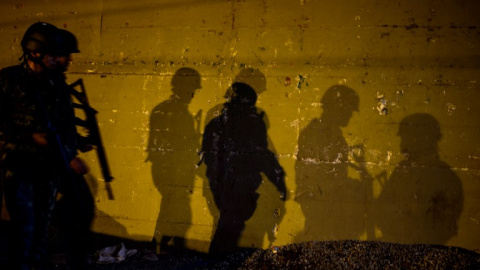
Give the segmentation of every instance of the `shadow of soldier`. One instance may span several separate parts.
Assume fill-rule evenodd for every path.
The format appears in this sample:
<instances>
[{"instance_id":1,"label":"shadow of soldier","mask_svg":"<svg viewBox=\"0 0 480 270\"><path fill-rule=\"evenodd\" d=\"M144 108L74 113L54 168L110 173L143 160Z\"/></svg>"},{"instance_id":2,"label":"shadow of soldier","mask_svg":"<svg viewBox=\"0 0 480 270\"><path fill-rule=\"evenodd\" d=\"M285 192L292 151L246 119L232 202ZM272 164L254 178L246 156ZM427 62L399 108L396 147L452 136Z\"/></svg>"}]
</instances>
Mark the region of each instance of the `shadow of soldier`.
<instances>
[{"instance_id":1,"label":"shadow of soldier","mask_svg":"<svg viewBox=\"0 0 480 270\"><path fill-rule=\"evenodd\" d=\"M356 239L365 232L365 206L366 194L364 181L369 175L363 166L355 167L356 170L363 170L364 178L355 179L348 177L348 170L351 165L348 159L353 147L348 145L341 129L347 126L354 111L358 111L359 103L359 97L353 89L342 85L336 85L331 87L326 91L321 100L323 112L320 118L313 119L299 134L297 160L295 165L296 179L297 186L295 200L299 203L305 218L304 230L296 235L295 242L300 242L316 240L333 240Z\"/></svg>"},{"instance_id":2,"label":"shadow of soldier","mask_svg":"<svg viewBox=\"0 0 480 270\"><path fill-rule=\"evenodd\" d=\"M375 217L376 223L382 234L379 240L391 242L433 244L444 244L457 234L458 227L457 223L463 207L463 190L461 182L457 175L452 171L448 164L439 159L438 144L442 136L438 121L429 114L417 113L406 117L400 122L398 134L401 138L400 148L404 158L395 168L390 177L384 184L382 191L375 203Z\"/></svg>"},{"instance_id":3,"label":"shadow of soldier","mask_svg":"<svg viewBox=\"0 0 480 270\"><path fill-rule=\"evenodd\" d=\"M195 128L194 118L188 110L188 106L193 98L196 91L201 88L200 83L200 75L196 70L189 68L179 68L172 78L172 94L169 99L157 105L152 111L150 117L150 132L147 150L148 154L146 161L151 162L151 170L153 181L161 196L160 208L153 240L158 243L157 252L185 248L185 235L191 223L192 216L190 202L195 175L195 166L198 161L197 153L200 140L200 134Z\"/></svg>"}]
</instances>

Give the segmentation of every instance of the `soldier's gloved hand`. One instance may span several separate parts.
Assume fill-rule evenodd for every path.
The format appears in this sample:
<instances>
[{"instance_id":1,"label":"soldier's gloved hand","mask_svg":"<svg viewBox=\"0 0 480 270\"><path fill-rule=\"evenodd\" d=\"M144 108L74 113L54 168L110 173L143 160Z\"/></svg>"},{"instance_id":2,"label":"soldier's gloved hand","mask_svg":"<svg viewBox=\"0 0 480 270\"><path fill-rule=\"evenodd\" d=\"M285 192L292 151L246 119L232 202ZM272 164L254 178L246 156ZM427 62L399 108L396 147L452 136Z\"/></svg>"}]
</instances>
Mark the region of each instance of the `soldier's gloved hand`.
<instances>
[{"instance_id":1,"label":"soldier's gloved hand","mask_svg":"<svg viewBox=\"0 0 480 270\"><path fill-rule=\"evenodd\" d=\"M91 144L84 144L86 145L82 145L79 149L82 153L87 152L93 150L93 145Z\"/></svg>"},{"instance_id":2,"label":"soldier's gloved hand","mask_svg":"<svg viewBox=\"0 0 480 270\"><path fill-rule=\"evenodd\" d=\"M75 157L71 160L70 165L70 166L73 172L77 174L83 175L87 173L88 173L88 168L83 160L77 157Z\"/></svg>"},{"instance_id":3,"label":"soldier's gloved hand","mask_svg":"<svg viewBox=\"0 0 480 270\"><path fill-rule=\"evenodd\" d=\"M77 139L78 143L78 150L82 152L87 152L93 150L93 145L92 145L90 137L80 136L79 135Z\"/></svg>"},{"instance_id":4,"label":"soldier's gloved hand","mask_svg":"<svg viewBox=\"0 0 480 270\"><path fill-rule=\"evenodd\" d=\"M48 145L47 134L46 132L35 132L31 134L34 142L39 146L46 146Z\"/></svg>"}]
</instances>

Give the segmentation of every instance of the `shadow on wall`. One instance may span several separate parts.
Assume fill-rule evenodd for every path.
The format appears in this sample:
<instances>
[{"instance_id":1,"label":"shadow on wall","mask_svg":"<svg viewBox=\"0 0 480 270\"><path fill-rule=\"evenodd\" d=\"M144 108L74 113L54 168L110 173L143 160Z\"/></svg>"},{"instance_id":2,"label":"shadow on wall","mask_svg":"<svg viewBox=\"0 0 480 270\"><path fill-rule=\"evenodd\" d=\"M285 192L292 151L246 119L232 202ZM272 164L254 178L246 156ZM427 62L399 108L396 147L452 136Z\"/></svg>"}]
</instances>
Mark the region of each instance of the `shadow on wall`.
<instances>
[{"instance_id":1,"label":"shadow on wall","mask_svg":"<svg viewBox=\"0 0 480 270\"><path fill-rule=\"evenodd\" d=\"M321 99L323 113L320 118L313 119L299 134L297 161L295 165L297 189L295 199L300 205L305 218L305 230L297 235L296 242L315 240L329 240L358 239L365 230L365 183L371 181L363 165L354 168L361 171L362 179L353 179L348 177L348 168L352 163L348 162L349 152L356 148L360 148L364 146L349 146L343 136L341 128L347 126L354 111L358 111L359 103L359 97L353 89L340 85L336 85L329 88ZM359 164L364 164L362 156L355 156Z\"/></svg>"},{"instance_id":2,"label":"shadow on wall","mask_svg":"<svg viewBox=\"0 0 480 270\"><path fill-rule=\"evenodd\" d=\"M103 225L101 227L103 230L99 232L92 232L93 248L98 249L102 248L106 246L117 245L118 243L127 241L129 235L125 227L122 225L112 217L95 207L95 216L93 222L94 225L97 220ZM93 198L97 198L99 190L103 191L103 187L99 189L99 183L97 179L91 174L85 175L85 180L88 185L91 192ZM111 236L116 235L118 236Z\"/></svg>"},{"instance_id":3,"label":"shadow on wall","mask_svg":"<svg viewBox=\"0 0 480 270\"><path fill-rule=\"evenodd\" d=\"M264 121L264 112L259 112L255 105L257 98L257 93L249 84L242 82L234 82L230 90L231 95L220 111L219 115L209 121L205 128L202 144L203 160L207 167L206 174L215 204L220 212L216 229L208 252L215 254L231 252L239 248L239 241L247 220L251 219L257 208L257 202L260 195L256 192L262 182L262 173L276 186L283 200L285 200L286 189L283 169L278 162L273 152L268 149L267 127ZM214 107L207 115L214 114L219 109ZM253 223L261 224L265 223L266 219ZM260 245L263 245L263 236L268 232L263 232ZM229 96L229 89L225 95Z\"/></svg>"},{"instance_id":4,"label":"shadow on wall","mask_svg":"<svg viewBox=\"0 0 480 270\"><path fill-rule=\"evenodd\" d=\"M398 134L401 138L401 151L405 158L396 167L389 179L384 184L382 192L376 201L374 213L377 225L383 235L379 239L383 241L409 243L446 244L448 240L457 234L458 227L457 223L463 207L463 188L460 180L447 164L439 159L438 144L441 138L441 131L438 121L429 114L417 113L406 117L401 121Z\"/></svg>"},{"instance_id":5,"label":"shadow on wall","mask_svg":"<svg viewBox=\"0 0 480 270\"><path fill-rule=\"evenodd\" d=\"M457 222L462 210L463 200L463 192L460 180L445 162L438 159L438 143L441 137L440 127L436 119L427 114L414 114L405 118L400 124L399 133L401 137L401 150L406 158L395 167L390 179L384 181L381 194L376 200L373 196L373 179L365 168L363 145L349 146L346 141L340 128L347 126L353 112L358 110L359 97L355 91L345 86L336 85L328 89L322 99L323 113L319 119L312 120L300 134L298 145L298 158L295 166L297 187L295 200L299 203L305 218L305 229L297 235L295 242L318 240L363 239L407 243L444 244L457 233ZM348 167L352 167L359 172L360 179L353 179L347 176ZM349 155L355 162L348 162Z\"/></svg>"},{"instance_id":6,"label":"shadow on wall","mask_svg":"<svg viewBox=\"0 0 480 270\"><path fill-rule=\"evenodd\" d=\"M153 248L151 245L151 239L147 239L143 236L129 234L126 227L119 222L116 218L96 208L95 209L95 216L93 222L93 228L97 227L94 223L98 223L102 225L98 226L101 230L90 231L91 235L89 239L83 239L89 241L90 246L88 251L92 254L104 248L109 247L118 246L121 242L129 249L151 250ZM106 192L106 188L98 186L106 183L100 183L97 178L90 174L85 175L85 180L91 191L93 198L98 198L98 192ZM58 241L51 244L57 249L52 249L55 253L55 250L60 251L60 253L65 252L65 248L62 243L58 243ZM79 234L76 238L83 236ZM141 240L133 240L135 239L143 239ZM80 246L74 248L82 248Z\"/></svg>"},{"instance_id":7,"label":"shadow on wall","mask_svg":"<svg viewBox=\"0 0 480 270\"><path fill-rule=\"evenodd\" d=\"M185 249L185 235L191 223L192 216L190 202L195 175L195 165L198 161L197 149L199 148L200 134L195 128L195 120L188 110L188 106L197 90L201 88L200 81L200 75L196 70L189 68L180 68L174 75L171 83L173 92L169 99L159 104L152 110L150 118L150 133L147 150L148 154L147 161L152 163L151 169L153 181L161 196L160 210L153 239L157 243L157 251L167 251L173 249Z\"/></svg>"}]
</instances>

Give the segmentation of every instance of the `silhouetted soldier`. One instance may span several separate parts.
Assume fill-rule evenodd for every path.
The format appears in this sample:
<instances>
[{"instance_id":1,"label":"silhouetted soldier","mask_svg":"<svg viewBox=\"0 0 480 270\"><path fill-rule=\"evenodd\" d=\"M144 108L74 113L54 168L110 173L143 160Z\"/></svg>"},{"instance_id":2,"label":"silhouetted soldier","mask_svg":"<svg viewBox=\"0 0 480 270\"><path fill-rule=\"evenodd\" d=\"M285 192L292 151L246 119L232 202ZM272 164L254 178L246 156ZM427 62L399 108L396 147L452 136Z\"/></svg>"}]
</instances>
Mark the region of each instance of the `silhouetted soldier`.
<instances>
[{"instance_id":1,"label":"silhouetted soldier","mask_svg":"<svg viewBox=\"0 0 480 270\"><path fill-rule=\"evenodd\" d=\"M271 246L275 240L276 234L275 226L279 224L284 216L285 210L284 202L280 201L274 205L265 205L256 209L255 215L248 223L255 227L255 233L257 237L249 238L250 242L249 245L257 247L263 247L264 235L267 234ZM237 74L233 80L233 83L241 82L252 87L258 97L267 90L266 78L264 74L258 69L248 67L243 69ZM219 217L219 212L217 207L214 203L213 196L209 188L203 188L203 195L207 201L207 205L216 223ZM268 149L275 155L276 151L274 146L268 135L269 123L268 117L262 109L257 106L255 106L258 115L263 115L262 120L265 123L267 131L267 135ZM219 104L208 110L205 116L205 124L208 124L214 118L220 115L224 107L224 104ZM231 86L226 91L224 95L226 102L230 101L233 93ZM214 225L212 235L215 233L216 228ZM276 215L272 215L273 211L275 211ZM200 171L205 168L200 167ZM205 175L204 171L201 175Z\"/></svg>"},{"instance_id":2,"label":"silhouetted soldier","mask_svg":"<svg viewBox=\"0 0 480 270\"><path fill-rule=\"evenodd\" d=\"M55 210L58 223L62 236L66 239L67 249L66 251L69 256L69 260L68 264L71 269L81 269L83 270L92 268L91 261L89 257L92 247L92 241L91 226L93 221L95 208L93 196L83 174L73 174L70 181L59 184L59 193L63 195L57 202ZM74 34L66 30L59 29L55 39L56 40L58 64L57 69L60 72L66 72L72 60L72 53L79 53L78 44L77 40ZM92 150L92 146L82 139L84 137L78 136L77 143L77 147L79 151L84 152Z\"/></svg>"},{"instance_id":3,"label":"silhouetted soldier","mask_svg":"<svg viewBox=\"0 0 480 270\"><path fill-rule=\"evenodd\" d=\"M77 134L75 126L73 108L60 67L59 46L55 43L59 29L50 24L40 22L29 26L21 41L23 52L23 64L2 69L0 74L0 146L2 171L4 183L6 205L10 214L13 230L11 235L13 239L9 252L12 265L7 269L43 269L46 265L48 225L51 219L59 180L68 181L71 174L84 174L87 170L82 160L77 157Z\"/></svg>"},{"instance_id":4,"label":"silhouetted soldier","mask_svg":"<svg viewBox=\"0 0 480 270\"><path fill-rule=\"evenodd\" d=\"M463 207L463 188L460 180L447 164L439 159L438 144L442 136L438 121L429 114L419 113L405 117L400 123L398 134L401 138L401 151L405 158L395 168L385 185L377 201L376 222L382 233L382 240L392 242L438 244L445 244L451 238L457 234L458 227L457 223Z\"/></svg>"},{"instance_id":5,"label":"silhouetted soldier","mask_svg":"<svg viewBox=\"0 0 480 270\"><path fill-rule=\"evenodd\" d=\"M215 118L207 124L203 137L202 151L207 170L206 174L213 194L215 203L220 211L220 215L215 233L210 246L210 253L214 254L231 252L238 248L238 243L246 222L254 214L259 196L256 191L262 182L261 172L276 186L283 200L285 200L286 192L283 169L272 152L268 150L267 131L263 118L263 114L258 114L255 105L257 96L253 88L244 83L234 83L232 86L233 94L230 102L225 103L221 115Z\"/></svg>"},{"instance_id":6,"label":"silhouetted soldier","mask_svg":"<svg viewBox=\"0 0 480 270\"><path fill-rule=\"evenodd\" d=\"M198 161L197 153L200 141L200 135L195 126L195 120L188 110L188 106L197 90L201 88L199 73L192 68L180 68L174 75L172 81L172 94L169 99L156 106L152 111L150 118L150 133L147 151L148 155L147 160L152 163L152 176L154 183L161 195L161 201L160 210L155 231L155 235L161 235L159 249L165 252L172 243L175 249L184 249L184 238L191 221L190 197L192 192L195 175L195 166Z\"/></svg>"}]
</instances>

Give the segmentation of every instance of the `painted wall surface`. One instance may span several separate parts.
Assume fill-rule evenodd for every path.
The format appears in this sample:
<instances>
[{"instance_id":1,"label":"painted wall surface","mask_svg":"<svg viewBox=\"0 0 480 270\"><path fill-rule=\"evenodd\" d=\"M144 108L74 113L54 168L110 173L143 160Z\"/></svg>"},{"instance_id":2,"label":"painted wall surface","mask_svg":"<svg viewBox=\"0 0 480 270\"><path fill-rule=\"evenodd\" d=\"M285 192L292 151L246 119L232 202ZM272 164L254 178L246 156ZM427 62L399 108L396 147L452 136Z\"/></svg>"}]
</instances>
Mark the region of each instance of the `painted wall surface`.
<instances>
[{"instance_id":1,"label":"painted wall surface","mask_svg":"<svg viewBox=\"0 0 480 270\"><path fill-rule=\"evenodd\" d=\"M242 246L266 247L310 240L354 239L451 245L480 250L480 105L480 22L478 18L479 2L475 0L376 1L372 0L194 0L130 1L6 0L0 2L0 67L17 64L21 55L20 40L27 27L37 21L46 21L77 34L81 53L75 55L68 74L69 82L83 77L92 106L97 109L101 132L114 179L112 185L114 200L108 199L94 152L82 155L92 168L88 178L96 199L97 215L93 228L97 232L144 241L154 238L159 242L166 236L185 238L187 247L207 251L218 216L206 175L205 162L199 165L202 136L205 127L221 110L225 94L232 82L241 81L251 85L258 94L257 106L268 128L269 148L286 172L287 198L283 202L275 187L264 174L255 212L246 225L240 242Z\"/></svg>"}]
</instances>

